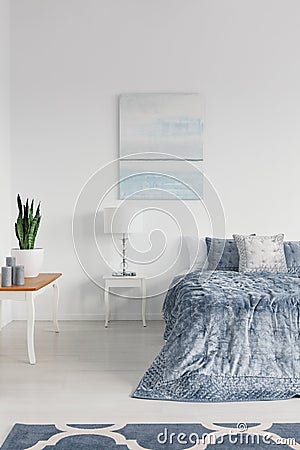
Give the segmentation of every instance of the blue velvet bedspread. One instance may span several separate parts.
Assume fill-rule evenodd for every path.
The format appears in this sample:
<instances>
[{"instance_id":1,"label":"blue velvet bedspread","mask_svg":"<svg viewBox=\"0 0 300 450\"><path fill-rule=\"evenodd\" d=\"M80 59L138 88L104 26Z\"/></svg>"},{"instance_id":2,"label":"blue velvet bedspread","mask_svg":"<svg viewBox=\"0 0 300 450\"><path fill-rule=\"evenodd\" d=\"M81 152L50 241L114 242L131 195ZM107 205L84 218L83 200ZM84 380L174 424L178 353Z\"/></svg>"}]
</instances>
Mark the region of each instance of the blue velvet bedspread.
<instances>
[{"instance_id":1,"label":"blue velvet bedspread","mask_svg":"<svg viewBox=\"0 0 300 450\"><path fill-rule=\"evenodd\" d=\"M285 273L247 273L216 271L209 276L195 272L175 280L167 293L163 309L166 324L165 335L166 342L162 350L144 376L133 394L135 398L202 402L200 401L215 402L288 399L300 393L300 275Z\"/></svg>"}]
</instances>

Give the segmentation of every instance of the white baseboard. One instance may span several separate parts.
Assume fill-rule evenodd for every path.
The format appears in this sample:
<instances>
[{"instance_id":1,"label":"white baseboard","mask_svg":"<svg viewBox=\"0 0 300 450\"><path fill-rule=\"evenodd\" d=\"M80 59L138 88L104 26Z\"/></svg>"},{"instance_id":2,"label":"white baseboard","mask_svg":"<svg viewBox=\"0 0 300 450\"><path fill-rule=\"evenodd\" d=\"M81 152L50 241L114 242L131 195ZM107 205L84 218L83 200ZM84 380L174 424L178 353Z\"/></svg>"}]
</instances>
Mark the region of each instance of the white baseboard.
<instances>
[{"instance_id":1,"label":"white baseboard","mask_svg":"<svg viewBox=\"0 0 300 450\"><path fill-rule=\"evenodd\" d=\"M104 321L105 319L104 314L73 314L67 313L69 314L61 314L58 316L58 320L73 321ZM120 315L116 314L111 314L111 320L124 320L128 321L133 320L141 320L141 315L135 314L124 314ZM158 313L150 313L146 315L146 319L151 321L152 320L163 320L162 314ZM35 320L46 321L52 320L51 316L46 315L42 314L38 314ZM16 320L26 320L26 316L23 315L13 319Z\"/></svg>"}]
</instances>

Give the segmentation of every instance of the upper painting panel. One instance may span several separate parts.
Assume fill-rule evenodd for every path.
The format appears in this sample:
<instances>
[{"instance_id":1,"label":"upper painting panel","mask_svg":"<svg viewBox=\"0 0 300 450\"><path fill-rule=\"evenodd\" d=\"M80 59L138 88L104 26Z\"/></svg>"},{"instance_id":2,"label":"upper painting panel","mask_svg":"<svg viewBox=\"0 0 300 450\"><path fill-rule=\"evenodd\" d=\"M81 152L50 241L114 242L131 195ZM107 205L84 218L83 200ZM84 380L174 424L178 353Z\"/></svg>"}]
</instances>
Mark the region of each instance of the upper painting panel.
<instances>
[{"instance_id":1,"label":"upper painting panel","mask_svg":"<svg viewBox=\"0 0 300 450\"><path fill-rule=\"evenodd\" d=\"M130 158L130 154L135 159L175 159L180 158L192 161L203 161L203 122L204 118L203 97L199 94L126 94L120 96L120 137L119 141L120 149L120 157Z\"/></svg>"}]
</instances>

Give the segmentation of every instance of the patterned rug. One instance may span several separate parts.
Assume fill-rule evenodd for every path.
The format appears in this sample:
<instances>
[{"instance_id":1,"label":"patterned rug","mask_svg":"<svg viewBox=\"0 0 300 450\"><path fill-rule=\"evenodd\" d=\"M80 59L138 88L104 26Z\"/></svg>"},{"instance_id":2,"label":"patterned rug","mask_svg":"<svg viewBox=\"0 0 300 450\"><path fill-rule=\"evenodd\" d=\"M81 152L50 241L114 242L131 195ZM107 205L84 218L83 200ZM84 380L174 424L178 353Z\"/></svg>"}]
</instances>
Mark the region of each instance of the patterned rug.
<instances>
[{"instance_id":1,"label":"patterned rug","mask_svg":"<svg viewBox=\"0 0 300 450\"><path fill-rule=\"evenodd\" d=\"M190 424L186 423L180 424L117 424L89 424L79 425L73 424L37 425L15 424L0 450L82 450L109 450L113 449L126 450L139 450L148 449L153 450L214 449L252 449L270 449L276 446L281 449L300 449L300 423L273 424L269 423L260 424L256 423L248 424L244 423L234 424L214 424L198 423Z\"/></svg>"}]
</instances>

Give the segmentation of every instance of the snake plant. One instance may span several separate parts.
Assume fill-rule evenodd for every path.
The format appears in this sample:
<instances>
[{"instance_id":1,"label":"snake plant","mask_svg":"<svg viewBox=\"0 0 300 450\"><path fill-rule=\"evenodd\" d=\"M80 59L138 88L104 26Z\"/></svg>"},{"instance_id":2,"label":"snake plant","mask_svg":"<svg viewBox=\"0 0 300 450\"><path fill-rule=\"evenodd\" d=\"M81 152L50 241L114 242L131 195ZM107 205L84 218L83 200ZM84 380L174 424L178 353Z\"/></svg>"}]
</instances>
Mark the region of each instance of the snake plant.
<instances>
[{"instance_id":1,"label":"snake plant","mask_svg":"<svg viewBox=\"0 0 300 450\"><path fill-rule=\"evenodd\" d=\"M19 212L15 226L15 230L16 236L19 242L19 246L21 250L30 249L34 249L34 246L41 219L40 208L40 202L38 205L34 214L34 200L31 201L31 204L29 208L29 202L28 198L23 206L20 195L18 193L17 199L17 203Z\"/></svg>"}]
</instances>

